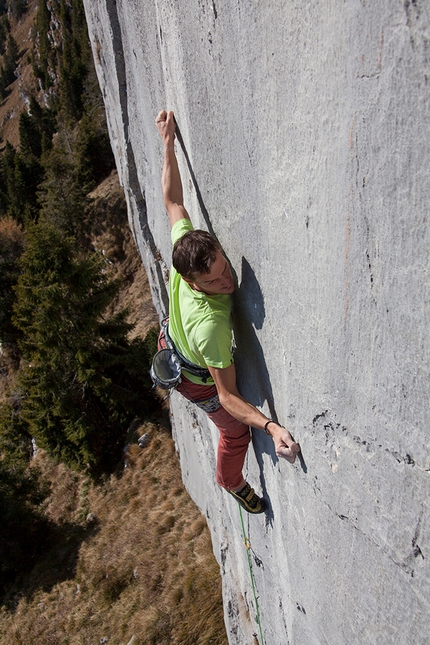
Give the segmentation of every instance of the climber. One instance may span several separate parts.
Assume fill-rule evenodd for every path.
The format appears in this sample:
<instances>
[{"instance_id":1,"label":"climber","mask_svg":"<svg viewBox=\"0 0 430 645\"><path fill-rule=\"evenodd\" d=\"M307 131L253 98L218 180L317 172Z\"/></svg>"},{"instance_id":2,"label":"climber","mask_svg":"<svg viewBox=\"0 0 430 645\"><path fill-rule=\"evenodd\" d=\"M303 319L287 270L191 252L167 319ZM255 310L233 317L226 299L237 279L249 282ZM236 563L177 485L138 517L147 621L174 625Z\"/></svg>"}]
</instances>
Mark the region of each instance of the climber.
<instances>
[{"instance_id":1,"label":"climber","mask_svg":"<svg viewBox=\"0 0 430 645\"><path fill-rule=\"evenodd\" d=\"M242 397L237 390L235 366L232 351L231 295L236 288L229 264L217 240L204 231L194 229L183 203L182 184L174 147L175 127L174 113L162 110L156 118L156 126L164 143L164 159L162 173L162 190L166 209L170 220L173 248L169 287L169 321L160 334L160 343L167 336L182 357L188 361L190 369L183 369L181 381L177 388L182 395L204 410L220 432L215 481L232 495L246 511L253 514L264 512L267 507L266 501L257 495L243 477L242 470L250 438L250 426L264 431L273 438L276 454L293 464L300 449L288 430L264 415Z\"/></svg>"}]
</instances>

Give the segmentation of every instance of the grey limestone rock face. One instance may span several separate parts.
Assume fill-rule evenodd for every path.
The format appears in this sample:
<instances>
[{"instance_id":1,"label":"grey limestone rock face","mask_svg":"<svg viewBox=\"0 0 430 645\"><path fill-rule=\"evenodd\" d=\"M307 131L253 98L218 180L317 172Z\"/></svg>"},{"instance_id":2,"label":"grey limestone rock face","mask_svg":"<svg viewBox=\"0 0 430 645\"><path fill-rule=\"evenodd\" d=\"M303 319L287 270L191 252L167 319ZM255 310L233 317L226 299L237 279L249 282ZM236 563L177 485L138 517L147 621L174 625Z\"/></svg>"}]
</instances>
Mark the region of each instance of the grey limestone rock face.
<instances>
[{"instance_id":1,"label":"grey limestone rock face","mask_svg":"<svg viewBox=\"0 0 430 645\"><path fill-rule=\"evenodd\" d=\"M223 579L225 616L230 645L383 645L428 645L430 618L429 292L430 110L430 9L426 0L398 0L327 2L280 0L254 1L84 0L96 67L105 102L112 145L128 205L130 223L148 273L160 319L167 313L167 283L170 260L170 232L161 194L162 145L153 121L162 108L174 109L188 157L177 144L186 204L195 226L216 232L234 268L238 283L234 309L239 389L253 404L288 427L302 446L303 459L292 466L276 459L270 438L256 431L246 464L246 478L269 500L269 515L243 518L258 603L253 595L238 505L213 482L217 435L202 413L174 394L172 398L172 419L186 487L207 518Z\"/></svg>"}]
</instances>

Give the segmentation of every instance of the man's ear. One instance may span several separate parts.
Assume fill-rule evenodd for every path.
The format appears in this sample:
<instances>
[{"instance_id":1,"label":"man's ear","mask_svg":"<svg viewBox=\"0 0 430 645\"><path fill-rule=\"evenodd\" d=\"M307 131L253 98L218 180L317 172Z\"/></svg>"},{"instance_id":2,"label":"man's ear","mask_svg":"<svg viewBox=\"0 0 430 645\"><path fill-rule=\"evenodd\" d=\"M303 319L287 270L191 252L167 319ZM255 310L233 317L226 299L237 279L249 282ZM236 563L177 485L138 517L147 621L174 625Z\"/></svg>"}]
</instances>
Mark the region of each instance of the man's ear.
<instances>
[{"instance_id":1,"label":"man's ear","mask_svg":"<svg viewBox=\"0 0 430 645\"><path fill-rule=\"evenodd\" d=\"M201 291L201 288L190 278L186 278L188 277L181 276L182 279L190 285L193 290L197 291Z\"/></svg>"},{"instance_id":2,"label":"man's ear","mask_svg":"<svg viewBox=\"0 0 430 645\"><path fill-rule=\"evenodd\" d=\"M189 278L182 276L180 277L189 284L192 285L194 284L192 280Z\"/></svg>"}]
</instances>

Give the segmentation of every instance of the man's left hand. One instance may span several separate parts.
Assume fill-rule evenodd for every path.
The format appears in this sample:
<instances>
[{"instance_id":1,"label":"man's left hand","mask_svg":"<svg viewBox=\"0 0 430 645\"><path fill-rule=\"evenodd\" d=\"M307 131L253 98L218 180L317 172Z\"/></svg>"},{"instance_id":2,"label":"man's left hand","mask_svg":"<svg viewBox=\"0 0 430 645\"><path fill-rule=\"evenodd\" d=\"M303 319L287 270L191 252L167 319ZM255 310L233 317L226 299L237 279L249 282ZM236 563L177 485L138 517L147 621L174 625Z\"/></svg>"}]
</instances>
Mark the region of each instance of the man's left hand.
<instances>
[{"instance_id":1,"label":"man's left hand","mask_svg":"<svg viewBox=\"0 0 430 645\"><path fill-rule=\"evenodd\" d=\"M294 439L288 430L277 424L273 423L270 427L269 431L272 436L274 443L277 456L284 458L290 463L294 463L298 454L301 450L300 446Z\"/></svg>"}]
</instances>

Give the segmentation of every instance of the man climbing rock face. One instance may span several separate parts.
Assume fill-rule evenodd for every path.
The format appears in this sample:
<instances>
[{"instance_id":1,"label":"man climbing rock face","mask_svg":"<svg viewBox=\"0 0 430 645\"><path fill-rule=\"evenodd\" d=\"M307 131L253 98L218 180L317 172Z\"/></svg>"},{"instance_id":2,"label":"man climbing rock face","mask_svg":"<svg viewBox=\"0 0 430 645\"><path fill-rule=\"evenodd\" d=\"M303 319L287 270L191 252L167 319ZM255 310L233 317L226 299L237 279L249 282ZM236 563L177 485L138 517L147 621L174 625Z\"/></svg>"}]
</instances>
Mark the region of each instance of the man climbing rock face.
<instances>
[{"instance_id":1,"label":"man climbing rock face","mask_svg":"<svg viewBox=\"0 0 430 645\"><path fill-rule=\"evenodd\" d=\"M156 125L164 143L164 159L162 173L162 190L166 209L170 220L173 249L169 286L169 326L161 332L160 343L166 332L180 354L187 362L190 369L183 368L181 382L177 388L182 395L204 410L220 432L215 481L233 495L245 510L254 514L264 512L267 506L265 500L259 497L245 480L242 471L250 437L250 426L272 435L277 455L293 464L300 449L288 430L264 415L242 397L237 390L235 366L232 351L231 295L236 287L228 263L218 242L205 231L194 229L183 203L182 184L174 147L175 123L173 112L162 110L156 118Z\"/></svg>"}]
</instances>

